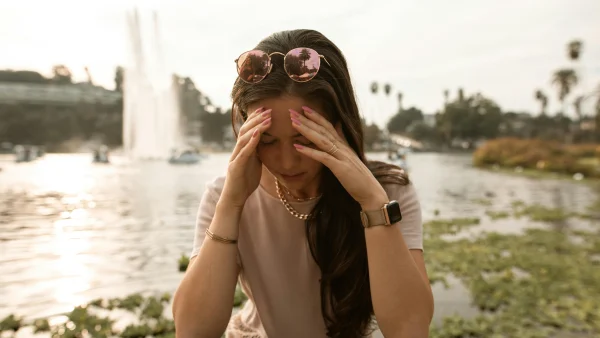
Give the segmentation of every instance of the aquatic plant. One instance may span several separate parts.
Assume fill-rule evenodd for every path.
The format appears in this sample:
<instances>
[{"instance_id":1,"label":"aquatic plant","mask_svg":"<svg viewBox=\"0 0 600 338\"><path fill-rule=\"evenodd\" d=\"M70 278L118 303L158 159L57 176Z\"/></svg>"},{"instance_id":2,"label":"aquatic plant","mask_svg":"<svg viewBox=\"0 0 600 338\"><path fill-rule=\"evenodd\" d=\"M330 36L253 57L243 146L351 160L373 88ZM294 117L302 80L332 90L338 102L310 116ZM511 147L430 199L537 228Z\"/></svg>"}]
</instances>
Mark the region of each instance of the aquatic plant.
<instances>
[{"instance_id":1,"label":"aquatic plant","mask_svg":"<svg viewBox=\"0 0 600 338\"><path fill-rule=\"evenodd\" d=\"M178 262L179 271L181 272L185 272L186 271L190 261L190 258L184 254L182 254Z\"/></svg>"}]
</instances>

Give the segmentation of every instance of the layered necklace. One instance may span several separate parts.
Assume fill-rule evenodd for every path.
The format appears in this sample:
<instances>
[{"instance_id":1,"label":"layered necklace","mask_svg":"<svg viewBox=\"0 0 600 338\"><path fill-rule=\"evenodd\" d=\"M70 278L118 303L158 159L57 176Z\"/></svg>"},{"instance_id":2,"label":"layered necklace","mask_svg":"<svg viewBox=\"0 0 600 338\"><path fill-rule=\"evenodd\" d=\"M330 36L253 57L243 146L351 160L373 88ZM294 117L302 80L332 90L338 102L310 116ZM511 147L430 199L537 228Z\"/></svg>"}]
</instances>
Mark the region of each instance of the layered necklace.
<instances>
[{"instance_id":1,"label":"layered necklace","mask_svg":"<svg viewBox=\"0 0 600 338\"><path fill-rule=\"evenodd\" d=\"M290 204L284 194L283 189L285 189L285 192L298 202L308 201L316 199L322 196L320 195L314 197L304 198L303 199L295 197L290 191L285 188L282 189L277 179L275 179L275 185L278 196L281 202L291 215L302 220L307 220L311 215L310 213L308 214L301 213L295 210Z\"/></svg>"}]
</instances>

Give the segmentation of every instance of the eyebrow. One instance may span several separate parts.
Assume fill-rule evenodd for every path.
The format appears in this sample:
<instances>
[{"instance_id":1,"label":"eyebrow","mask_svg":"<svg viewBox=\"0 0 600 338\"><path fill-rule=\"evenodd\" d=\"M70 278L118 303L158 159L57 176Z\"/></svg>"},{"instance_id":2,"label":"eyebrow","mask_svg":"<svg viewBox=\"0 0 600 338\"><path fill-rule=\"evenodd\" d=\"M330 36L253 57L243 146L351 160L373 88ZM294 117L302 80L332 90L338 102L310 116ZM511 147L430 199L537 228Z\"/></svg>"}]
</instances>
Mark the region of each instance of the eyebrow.
<instances>
[{"instance_id":1,"label":"eyebrow","mask_svg":"<svg viewBox=\"0 0 600 338\"><path fill-rule=\"evenodd\" d=\"M274 136L267 132L263 132L263 135L267 136L274 137ZM305 136L300 133L297 133L291 136L294 137L303 136Z\"/></svg>"}]
</instances>

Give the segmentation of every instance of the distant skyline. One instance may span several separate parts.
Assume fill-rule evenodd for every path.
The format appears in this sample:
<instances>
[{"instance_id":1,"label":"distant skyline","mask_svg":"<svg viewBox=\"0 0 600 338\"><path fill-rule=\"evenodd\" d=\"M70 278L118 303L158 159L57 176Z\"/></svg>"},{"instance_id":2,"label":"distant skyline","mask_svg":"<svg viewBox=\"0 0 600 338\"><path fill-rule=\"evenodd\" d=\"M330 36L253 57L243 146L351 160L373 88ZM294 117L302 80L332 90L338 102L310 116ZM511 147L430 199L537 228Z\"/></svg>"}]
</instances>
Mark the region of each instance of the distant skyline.
<instances>
[{"instance_id":1,"label":"distant skyline","mask_svg":"<svg viewBox=\"0 0 600 338\"><path fill-rule=\"evenodd\" d=\"M229 94L236 75L233 61L241 52L251 49L263 38L276 31L298 28L312 28L322 32L341 48L347 58L360 106L368 117L376 105L370 91L370 82L391 83L393 90L393 102L385 106L390 115L395 112L396 92L402 91L404 107L416 106L431 114L442 107L444 89L449 89L453 98L460 86L467 94L479 92L495 100L504 110L538 112L539 106L534 99L534 91L539 87L550 97L549 112L553 114L560 109L556 88L551 87L551 75L556 69L570 65L566 53L566 44L573 39L581 39L584 43L581 66L584 88L590 91L600 85L600 1L596 0L512 0L503 2L474 0L453 1L435 0L427 2L411 1L305 1L301 3L307 11L294 13L282 2L271 0L258 3L243 1L143 1L144 6L158 9L166 59L172 71L182 76L190 76L201 91L210 97L213 103L226 109L230 106ZM23 0L0 4L0 69L30 69L49 75L54 64L64 64L72 70L76 80L84 80L87 65L96 84L114 88L114 67L127 63L128 42L124 10L131 8L133 1L78 1L70 0L42 1Z\"/></svg>"}]
</instances>

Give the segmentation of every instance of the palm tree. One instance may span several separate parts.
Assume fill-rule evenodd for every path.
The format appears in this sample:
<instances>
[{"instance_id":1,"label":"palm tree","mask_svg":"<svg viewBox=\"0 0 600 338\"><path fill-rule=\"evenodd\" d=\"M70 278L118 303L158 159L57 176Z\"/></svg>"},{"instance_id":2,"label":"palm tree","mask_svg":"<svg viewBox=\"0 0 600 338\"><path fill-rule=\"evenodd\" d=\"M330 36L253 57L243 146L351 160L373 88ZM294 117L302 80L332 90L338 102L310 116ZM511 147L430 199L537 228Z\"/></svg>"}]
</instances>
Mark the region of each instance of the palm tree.
<instances>
[{"instance_id":1,"label":"palm tree","mask_svg":"<svg viewBox=\"0 0 600 338\"><path fill-rule=\"evenodd\" d=\"M569 42L567 46L568 58L573 61L578 61L582 52L583 42L579 40L574 40L570 42Z\"/></svg>"},{"instance_id":2,"label":"palm tree","mask_svg":"<svg viewBox=\"0 0 600 338\"><path fill-rule=\"evenodd\" d=\"M579 65L575 68L580 68L580 62L579 64L581 54L582 53L583 43L581 40L573 40L567 44L567 50L568 58L575 64ZM577 104L576 112L580 122L582 118L581 110L581 106L580 108L582 98L578 98L580 102L574 102L574 104ZM582 73L581 69L578 69L577 74L576 74L578 78L579 82L582 82Z\"/></svg>"},{"instance_id":3,"label":"palm tree","mask_svg":"<svg viewBox=\"0 0 600 338\"><path fill-rule=\"evenodd\" d=\"M572 87L578 83L578 79L577 75L573 69L559 69L553 74L552 83L554 85L558 88L558 97L561 102L562 106L561 114L564 115L566 111L565 100L568 95L571 91Z\"/></svg>"},{"instance_id":4,"label":"palm tree","mask_svg":"<svg viewBox=\"0 0 600 338\"><path fill-rule=\"evenodd\" d=\"M306 61L310 59L311 57L311 56L310 52L306 49L302 49L299 55L299 59L303 62L302 63L304 69Z\"/></svg>"},{"instance_id":5,"label":"palm tree","mask_svg":"<svg viewBox=\"0 0 600 338\"><path fill-rule=\"evenodd\" d=\"M378 83L374 81L373 83L372 81L371 87L371 91L373 94L377 94L378 90Z\"/></svg>"},{"instance_id":6,"label":"palm tree","mask_svg":"<svg viewBox=\"0 0 600 338\"><path fill-rule=\"evenodd\" d=\"M374 80L371 84L371 92L374 98L372 106L371 119L370 123L372 124L376 124L377 120L377 116L379 113L379 103L377 99L377 95L379 90L379 84L375 81Z\"/></svg>"},{"instance_id":7,"label":"palm tree","mask_svg":"<svg viewBox=\"0 0 600 338\"><path fill-rule=\"evenodd\" d=\"M387 82L384 86L384 91L387 97L388 95L389 97L389 95L391 91L391 85L388 83Z\"/></svg>"},{"instance_id":8,"label":"palm tree","mask_svg":"<svg viewBox=\"0 0 600 338\"><path fill-rule=\"evenodd\" d=\"M87 78L89 84L93 84L93 82L91 74L89 69L87 66L85 67L84 68Z\"/></svg>"},{"instance_id":9,"label":"palm tree","mask_svg":"<svg viewBox=\"0 0 600 338\"><path fill-rule=\"evenodd\" d=\"M547 96L539 89L535 91L535 99L539 101L541 108L541 114L539 115L546 115L546 110L548 102L548 100Z\"/></svg>"},{"instance_id":10,"label":"palm tree","mask_svg":"<svg viewBox=\"0 0 600 338\"><path fill-rule=\"evenodd\" d=\"M403 100L403 96L402 92L398 92L397 95L399 107L399 110L400 112L403 111L402 100Z\"/></svg>"},{"instance_id":11,"label":"palm tree","mask_svg":"<svg viewBox=\"0 0 600 338\"><path fill-rule=\"evenodd\" d=\"M582 119L581 103L583 102L584 97L583 96L579 96L577 97L576 97L573 103L573 106L576 114L580 122Z\"/></svg>"}]
</instances>

